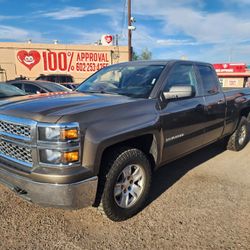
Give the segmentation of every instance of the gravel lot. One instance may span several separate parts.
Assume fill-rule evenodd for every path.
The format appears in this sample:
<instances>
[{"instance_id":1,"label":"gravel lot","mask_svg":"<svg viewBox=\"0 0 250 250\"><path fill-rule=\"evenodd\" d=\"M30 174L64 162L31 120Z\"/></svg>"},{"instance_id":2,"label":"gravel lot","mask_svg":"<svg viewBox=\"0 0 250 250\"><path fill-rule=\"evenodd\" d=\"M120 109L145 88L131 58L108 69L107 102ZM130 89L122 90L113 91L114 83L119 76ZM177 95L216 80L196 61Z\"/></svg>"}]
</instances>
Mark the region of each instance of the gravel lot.
<instances>
[{"instance_id":1,"label":"gravel lot","mask_svg":"<svg viewBox=\"0 0 250 250\"><path fill-rule=\"evenodd\" d=\"M40 207L24 202L1 185L0 190L0 249L142 249L250 249L250 143L244 150L238 153L221 150L220 145L212 145L191 155L166 166L155 173L152 191L148 205L141 213L126 222L114 223L105 218L94 208L89 208L76 211L67 211Z\"/></svg>"}]
</instances>

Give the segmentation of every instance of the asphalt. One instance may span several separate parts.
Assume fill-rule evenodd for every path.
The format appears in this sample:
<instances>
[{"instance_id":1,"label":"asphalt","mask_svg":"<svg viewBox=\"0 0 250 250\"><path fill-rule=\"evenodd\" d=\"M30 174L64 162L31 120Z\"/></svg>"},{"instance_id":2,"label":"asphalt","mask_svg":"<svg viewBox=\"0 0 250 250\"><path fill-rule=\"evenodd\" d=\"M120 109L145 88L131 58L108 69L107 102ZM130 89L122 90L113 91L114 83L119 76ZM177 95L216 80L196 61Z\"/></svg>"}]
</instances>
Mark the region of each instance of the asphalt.
<instances>
[{"instance_id":1,"label":"asphalt","mask_svg":"<svg viewBox=\"0 0 250 250\"><path fill-rule=\"evenodd\" d=\"M70 211L48 208L42 208L36 205L27 203L16 196L10 191L0 185L0 249L129 249L250 249L250 142L245 149L240 152L223 151L220 145L215 144L194 153L189 156L174 162L158 170L154 175L154 180L148 204L139 214L125 222L114 223L106 219L96 208L90 208L74 211Z\"/></svg>"}]
</instances>

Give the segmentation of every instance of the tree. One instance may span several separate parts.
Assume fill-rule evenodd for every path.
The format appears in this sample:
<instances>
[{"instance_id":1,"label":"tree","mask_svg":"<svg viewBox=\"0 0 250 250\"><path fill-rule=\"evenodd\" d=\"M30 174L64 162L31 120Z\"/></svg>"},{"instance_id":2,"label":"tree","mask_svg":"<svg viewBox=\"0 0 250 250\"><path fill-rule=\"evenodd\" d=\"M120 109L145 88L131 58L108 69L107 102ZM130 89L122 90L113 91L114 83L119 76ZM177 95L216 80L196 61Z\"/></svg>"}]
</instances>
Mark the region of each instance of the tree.
<instances>
[{"instance_id":1,"label":"tree","mask_svg":"<svg viewBox=\"0 0 250 250\"><path fill-rule=\"evenodd\" d=\"M151 60L152 58L152 52L150 51L146 48L144 49L143 50L140 56L141 61L142 60Z\"/></svg>"},{"instance_id":2,"label":"tree","mask_svg":"<svg viewBox=\"0 0 250 250\"><path fill-rule=\"evenodd\" d=\"M132 59L133 61L140 60L151 60L152 58L152 52L150 51L146 48L144 48L139 56L134 50L133 52Z\"/></svg>"},{"instance_id":3,"label":"tree","mask_svg":"<svg viewBox=\"0 0 250 250\"><path fill-rule=\"evenodd\" d=\"M140 60L139 59L139 55L134 51L133 50L132 59L134 61Z\"/></svg>"}]
</instances>

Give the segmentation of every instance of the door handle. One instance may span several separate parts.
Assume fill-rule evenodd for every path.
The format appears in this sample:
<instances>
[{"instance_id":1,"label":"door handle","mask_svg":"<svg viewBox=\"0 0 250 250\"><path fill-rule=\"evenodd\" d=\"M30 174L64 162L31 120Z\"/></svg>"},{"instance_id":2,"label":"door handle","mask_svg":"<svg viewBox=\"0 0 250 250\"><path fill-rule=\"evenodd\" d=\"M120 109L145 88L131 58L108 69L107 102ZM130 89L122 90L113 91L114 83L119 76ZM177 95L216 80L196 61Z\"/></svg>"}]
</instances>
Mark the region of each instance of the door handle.
<instances>
[{"instance_id":1,"label":"door handle","mask_svg":"<svg viewBox=\"0 0 250 250\"><path fill-rule=\"evenodd\" d=\"M218 104L223 104L225 102L224 99L220 99L217 103Z\"/></svg>"}]
</instances>

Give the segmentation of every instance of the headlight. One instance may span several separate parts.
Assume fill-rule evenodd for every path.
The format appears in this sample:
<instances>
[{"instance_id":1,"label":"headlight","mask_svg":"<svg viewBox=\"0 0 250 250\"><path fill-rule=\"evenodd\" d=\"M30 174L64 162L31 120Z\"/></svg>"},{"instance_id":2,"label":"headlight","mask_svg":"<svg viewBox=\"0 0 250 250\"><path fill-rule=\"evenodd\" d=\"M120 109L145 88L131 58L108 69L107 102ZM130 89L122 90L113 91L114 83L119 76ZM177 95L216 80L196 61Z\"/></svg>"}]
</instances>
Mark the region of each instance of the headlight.
<instances>
[{"instance_id":1,"label":"headlight","mask_svg":"<svg viewBox=\"0 0 250 250\"><path fill-rule=\"evenodd\" d=\"M40 151L40 160L42 163L55 164L65 164L74 163L79 161L79 150L68 151L66 152L61 151L52 149L43 149L41 150Z\"/></svg>"},{"instance_id":2,"label":"headlight","mask_svg":"<svg viewBox=\"0 0 250 250\"><path fill-rule=\"evenodd\" d=\"M51 166L53 165L56 166L80 166L80 162L81 154L80 156L81 149L80 132L79 125L76 121L71 123L51 124L47 123L38 123L38 139L37 143L39 155L39 163Z\"/></svg>"},{"instance_id":3,"label":"headlight","mask_svg":"<svg viewBox=\"0 0 250 250\"><path fill-rule=\"evenodd\" d=\"M39 128L39 140L42 141L62 141L75 140L79 139L79 124L77 123L68 123L70 124L65 124L53 125L53 126L48 124L40 125Z\"/></svg>"}]
</instances>

